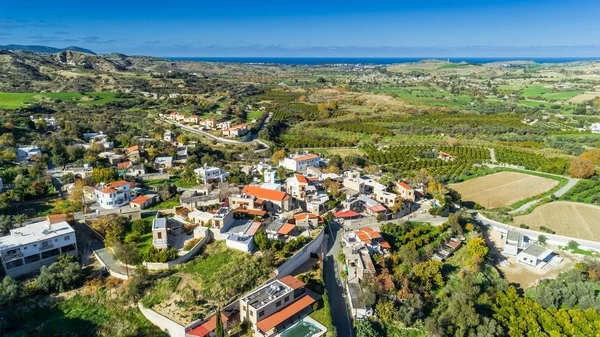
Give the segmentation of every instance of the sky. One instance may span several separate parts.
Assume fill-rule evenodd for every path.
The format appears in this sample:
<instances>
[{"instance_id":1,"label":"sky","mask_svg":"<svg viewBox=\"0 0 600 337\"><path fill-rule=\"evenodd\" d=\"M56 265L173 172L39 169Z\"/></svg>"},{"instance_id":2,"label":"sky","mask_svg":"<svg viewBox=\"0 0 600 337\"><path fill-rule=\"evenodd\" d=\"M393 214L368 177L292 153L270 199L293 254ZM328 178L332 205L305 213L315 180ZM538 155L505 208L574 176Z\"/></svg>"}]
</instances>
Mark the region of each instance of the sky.
<instances>
[{"instance_id":1,"label":"sky","mask_svg":"<svg viewBox=\"0 0 600 337\"><path fill-rule=\"evenodd\" d=\"M124 54L172 57L241 57L245 56L298 57L509 57L525 56L538 57L600 57L600 26L597 22L600 5L599 0L541 0L385 1L380 0L288 1L240 1L236 0L222 1L145 1L129 0L79 1L0 0L0 44L33 44L57 47L80 46L101 53L119 52Z\"/></svg>"}]
</instances>

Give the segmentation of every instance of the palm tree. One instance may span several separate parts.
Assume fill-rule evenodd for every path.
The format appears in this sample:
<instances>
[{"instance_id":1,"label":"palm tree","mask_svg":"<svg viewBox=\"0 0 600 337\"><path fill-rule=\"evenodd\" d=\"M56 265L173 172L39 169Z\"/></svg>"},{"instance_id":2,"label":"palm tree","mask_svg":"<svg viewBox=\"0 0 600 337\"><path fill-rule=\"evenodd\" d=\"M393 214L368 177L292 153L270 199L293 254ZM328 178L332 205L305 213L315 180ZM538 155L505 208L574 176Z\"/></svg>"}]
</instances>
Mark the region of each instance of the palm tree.
<instances>
[{"instance_id":1,"label":"palm tree","mask_svg":"<svg viewBox=\"0 0 600 337\"><path fill-rule=\"evenodd\" d=\"M24 214L18 214L12 217L13 221L18 223L20 228L21 227L22 227L24 222L27 221L28 217Z\"/></svg>"}]
</instances>

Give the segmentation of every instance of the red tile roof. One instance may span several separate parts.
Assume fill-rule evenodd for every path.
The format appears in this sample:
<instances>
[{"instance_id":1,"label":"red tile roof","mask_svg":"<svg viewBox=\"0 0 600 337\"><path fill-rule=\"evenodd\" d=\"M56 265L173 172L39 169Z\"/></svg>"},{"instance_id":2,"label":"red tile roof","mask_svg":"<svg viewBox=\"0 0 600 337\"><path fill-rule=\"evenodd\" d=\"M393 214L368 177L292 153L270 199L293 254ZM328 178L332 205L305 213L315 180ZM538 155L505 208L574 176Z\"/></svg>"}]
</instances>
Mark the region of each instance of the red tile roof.
<instances>
[{"instance_id":1,"label":"red tile roof","mask_svg":"<svg viewBox=\"0 0 600 337\"><path fill-rule=\"evenodd\" d=\"M343 211L339 211L333 214L337 218L348 218L359 217L360 215L360 214L351 210L345 210Z\"/></svg>"},{"instance_id":2,"label":"red tile roof","mask_svg":"<svg viewBox=\"0 0 600 337\"><path fill-rule=\"evenodd\" d=\"M397 182L398 187L404 188L404 189L408 190L412 190L414 189L407 184L403 182Z\"/></svg>"},{"instance_id":3,"label":"red tile roof","mask_svg":"<svg viewBox=\"0 0 600 337\"><path fill-rule=\"evenodd\" d=\"M47 219L50 224L54 224L59 222L66 221L67 219L67 215L65 214L52 214L47 216Z\"/></svg>"},{"instance_id":4,"label":"red tile roof","mask_svg":"<svg viewBox=\"0 0 600 337\"><path fill-rule=\"evenodd\" d=\"M132 163L129 161L124 161L126 162L118 163L117 165L118 169L121 169L128 168L132 166Z\"/></svg>"},{"instance_id":5,"label":"red tile roof","mask_svg":"<svg viewBox=\"0 0 600 337\"><path fill-rule=\"evenodd\" d=\"M278 280L280 281L286 285L290 287L295 290L305 286L305 283L292 276L288 275Z\"/></svg>"},{"instance_id":6,"label":"red tile roof","mask_svg":"<svg viewBox=\"0 0 600 337\"><path fill-rule=\"evenodd\" d=\"M243 213L251 215L255 215L261 217L265 216L267 212L267 211L255 209L245 209L239 208L235 210L234 211L234 212L239 213Z\"/></svg>"},{"instance_id":7,"label":"red tile roof","mask_svg":"<svg viewBox=\"0 0 600 337\"><path fill-rule=\"evenodd\" d=\"M143 204L149 200L153 199L152 198L144 195L140 195L132 200L131 203L142 205Z\"/></svg>"},{"instance_id":8,"label":"red tile roof","mask_svg":"<svg viewBox=\"0 0 600 337\"><path fill-rule=\"evenodd\" d=\"M186 333L190 335L199 337L203 337L207 336L216 329L216 315L212 315L211 318L206 321L206 322L195 328L194 328ZM225 315L221 314L221 318L223 323L227 322L229 320L228 319Z\"/></svg>"},{"instance_id":9,"label":"red tile roof","mask_svg":"<svg viewBox=\"0 0 600 337\"><path fill-rule=\"evenodd\" d=\"M255 234L260 227L262 223L260 222L253 222L249 229L247 230L245 234L251 236Z\"/></svg>"},{"instance_id":10,"label":"red tile roof","mask_svg":"<svg viewBox=\"0 0 600 337\"><path fill-rule=\"evenodd\" d=\"M382 248L387 249L391 249L391 246L388 242L384 240L383 240L379 242L379 244Z\"/></svg>"},{"instance_id":11,"label":"red tile roof","mask_svg":"<svg viewBox=\"0 0 600 337\"><path fill-rule=\"evenodd\" d=\"M265 333L287 320L311 305L315 303L315 299L308 295L304 295L304 296L278 312L260 321L256 324L261 331Z\"/></svg>"},{"instance_id":12,"label":"red tile roof","mask_svg":"<svg viewBox=\"0 0 600 337\"><path fill-rule=\"evenodd\" d=\"M256 186L246 185L242 191L242 193L255 196L258 198L263 199L269 200L280 201L288 200L289 196L285 192L266 189Z\"/></svg>"},{"instance_id":13,"label":"red tile roof","mask_svg":"<svg viewBox=\"0 0 600 337\"><path fill-rule=\"evenodd\" d=\"M292 159L298 162L300 161L304 161L311 160L317 158L319 158L319 156L314 154L307 154L309 155L300 156Z\"/></svg>"},{"instance_id":14,"label":"red tile roof","mask_svg":"<svg viewBox=\"0 0 600 337\"><path fill-rule=\"evenodd\" d=\"M134 145L134 146L127 148L127 152L131 152L140 150L139 149L139 146L138 145Z\"/></svg>"},{"instance_id":15,"label":"red tile roof","mask_svg":"<svg viewBox=\"0 0 600 337\"><path fill-rule=\"evenodd\" d=\"M287 235L296 227L294 224L286 223L278 230L278 234Z\"/></svg>"},{"instance_id":16,"label":"red tile roof","mask_svg":"<svg viewBox=\"0 0 600 337\"><path fill-rule=\"evenodd\" d=\"M303 175L299 174L295 174L296 179L301 183L308 184L309 182L307 178Z\"/></svg>"},{"instance_id":17,"label":"red tile roof","mask_svg":"<svg viewBox=\"0 0 600 337\"><path fill-rule=\"evenodd\" d=\"M370 206L366 207L372 212L376 212L377 213L386 211L386 208L384 206L380 205L376 205L374 206Z\"/></svg>"},{"instance_id":18,"label":"red tile roof","mask_svg":"<svg viewBox=\"0 0 600 337\"><path fill-rule=\"evenodd\" d=\"M129 184L129 182L123 180L120 180L107 184L107 187L117 187Z\"/></svg>"},{"instance_id":19,"label":"red tile roof","mask_svg":"<svg viewBox=\"0 0 600 337\"><path fill-rule=\"evenodd\" d=\"M300 213L302 214L298 214L294 215L294 219L297 221L301 221L307 219L316 219L320 218L316 215L312 213Z\"/></svg>"},{"instance_id":20,"label":"red tile roof","mask_svg":"<svg viewBox=\"0 0 600 337\"><path fill-rule=\"evenodd\" d=\"M111 187L107 187L109 188L102 189L100 192L104 194L118 193L119 192L115 189Z\"/></svg>"}]
</instances>

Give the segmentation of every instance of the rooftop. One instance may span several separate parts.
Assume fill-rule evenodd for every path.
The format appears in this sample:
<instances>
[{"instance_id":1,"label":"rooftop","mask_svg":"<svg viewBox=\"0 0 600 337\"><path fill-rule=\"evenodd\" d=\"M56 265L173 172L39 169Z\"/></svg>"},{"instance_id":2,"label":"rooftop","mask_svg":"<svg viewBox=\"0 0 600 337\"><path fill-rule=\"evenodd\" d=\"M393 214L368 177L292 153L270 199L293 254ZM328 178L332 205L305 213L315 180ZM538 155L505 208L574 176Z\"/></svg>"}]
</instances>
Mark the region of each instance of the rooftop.
<instances>
[{"instance_id":1,"label":"rooftop","mask_svg":"<svg viewBox=\"0 0 600 337\"><path fill-rule=\"evenodd\" d=\"M257 186L247 185L242 191L242 193L255 196L262 199L280 201L289 200L289 195L285 192L266 189Z\"/></svg>"},{"instance_id":2,"label":"rooftop","mask_svg":"<svg viewBox=\"0 0 600 337\"><path fill-rule=\"evenodd\" d=\"M538 259L542 259L548 255L552 253L552 251L551 250L536 244L532 244L526 249L521 253L524 254L528 254L528 255L537 257Z\"/></svg>"},{"instance_id":3,"label":"rooftop","mask_svg":"<svg viewBox=\"0 0 600 337\"><path fill-rule=\"evenodd\" d=\"M216 329L216 315L217 314L213 315L206 321L202 324L198 326L187 332L185 333L190 335L199 337L203 337L207 336ZM228 321L229 319L225 315L221 314L221 319L223 323Z\"/></svg>"},{"instance_id":4,"label":"rooftop","mask_svg":"<svg viewBox=\"0 0 600 337\"><path fill-rule=\"evenodd\" d=\"M26 226L10 230L10 235L2 237L0 237L0 250L3 250L49 239L67 234L74 233L73 228L65 221L51 223L49 220L39 222L30 224Z\"/></svg>"},{"instance_id":5,"label":"rooftop","mask_svg":"<svg viewBox=\"0 0 600 337\"><path fill-rule=\"evenodd\" d=\"M162 229L166 228L167 222L167 218L157 218L153 219L153 230L156 229Z\"/></svg>"},{"instance_id":6,"label":"rooftop","mask_svg":"<svg viewBox=\"0 0 600 337\"><path fill-rule=\"evenodd\" d=\"M265 332L269 331L278 325L284 322L291 317L295 315L314 303L315 303L315 299L309 295L304 295L302 297L283 309L266 318L262 320L257 322L257 326L261 331Z\"/></svg>"}]
</instances>

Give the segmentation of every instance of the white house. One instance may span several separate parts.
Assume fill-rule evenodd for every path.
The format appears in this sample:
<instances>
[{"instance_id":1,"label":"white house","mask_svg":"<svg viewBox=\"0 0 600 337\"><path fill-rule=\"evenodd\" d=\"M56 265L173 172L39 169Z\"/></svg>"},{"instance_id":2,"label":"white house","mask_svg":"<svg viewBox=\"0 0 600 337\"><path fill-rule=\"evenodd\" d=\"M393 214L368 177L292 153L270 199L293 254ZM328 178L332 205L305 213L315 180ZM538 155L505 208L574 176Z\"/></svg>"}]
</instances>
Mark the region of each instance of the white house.
<instances>
[{"instance_id":1,"label":"white house","mask_svg":"<svg viewBox=\"0 0 600 337\"><path fill-rule=\"evenodd\" d=\"M77 255L77 243L74 229L66 222L66 215L49 215L45 221L33 223L23 227L16 228L11 230L8 236L0 237L0 258L6 275L13 277L36 272L44 265L49 265L56 261L60 254L64 254Z\"/></svg>"},{"instance_id":2,"label":"white house","mask_svg":"<svg viewBox=\"0 0 600 337\"><path fill-rule=\"evenodd\" d=\"M217 167L210 167L206 165L200 168L194 169L194 172L198 178L201 183L205 184L213 182L224 182L229 175L229 173Z\"/></svg>"},{"instance_id":3,"label":"white house","mask_svg":"<svg viewBox=\"0 0 600 337\"><path fill-rule=\"evenodd\" d=\"M590 127L591 132L594 133L599 134L600 132L600 123L596 122L597 123L592 123Z\"/></svg>"},{"instance_id":4,"label":"white house","mask_svg":"<svg viewBox=\"0 0 600 337\"><path fill-rule=\"evenodd\" d=\"M516 258L517 262L523 264L531 266L540 269L546 265L550 258L552 254L551 250L536 244L532 244L527 248L518 254L517 254Z\"/></svg>"},{"instance_id":5,"label":"white house","mask_svg":"<svg viewBox=\"0 0 600 337\"><path fill-rule=\"evenodd\" d=\"M173 135L171 131L170 130L166 130L164 133L163 138L164 141L168 142L172 142L173 140Z\"/></svg>"},{"instance_id":6,"label":"white house","mask_svg":"<svg viewBox=\"0 0 600 337\"><path fill-rule=\"evenodd\" d=\"M232 126L228 128L223 129L222 132L223 136L233 138L243 136L248 133L248 129L247 124L238 124Z\"/></svg>"},{"instance_id":7,"label":"white house","mask_svg":"<svg viewBox=\"0 0 600 337\"><path fill-rule=\"evenodd\" d=\"M157 157L154 162L154 168L158 170L163 169L169 169L173 167L173 157Z\"/></svg>"},{"instance_id":8,"label":"white house","mask_svg":"<svg viewBox=\"0 0 600 337\"><path fill-rule=\"evenodd\" d=\"M129 204L131 198L130 183L124 180L120 180L104 185L100 185L96 188L94 192L96 201L101 208L108 209L115 209Z\"/></svg>"},{"instance_id":9,"label":"white house","mask_svg":"<svg viewBox=\"0 0 600 337\"><path fill-rule=\"evenodd\" d=\"M396 182L396 188L402 198L407 201L414 202L415 200L415 196L414 189L407 184L401 181L397 181L399 182Z\"/></svg>"},{"instance_id":10,"label":"white house","mask_svg":"<svg viewBox=\"0 0 600 337\"><path fill-rule=\"evenodd\" d=\"M307 168L310 166L318 167L320 164L320 157L315 154L296 154L285 158L279 161L279 166L293 171L300 172L306 172Z\"/></svg>"},{"instance_id":11,"label":"white house","mask_svg":"<svg viewBox=\"0 0 600 337\"><path fill-rule=\"evenodd\" d=\"M40 149L36 146L32 145L27 145L29 146L18 146L16 150L16 160L17 162L29 160L32 160L36 158L40 158L42 153Z\"/></svg>"}]
</instances>

